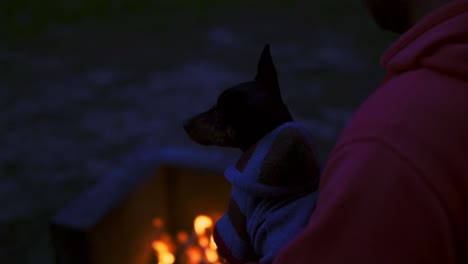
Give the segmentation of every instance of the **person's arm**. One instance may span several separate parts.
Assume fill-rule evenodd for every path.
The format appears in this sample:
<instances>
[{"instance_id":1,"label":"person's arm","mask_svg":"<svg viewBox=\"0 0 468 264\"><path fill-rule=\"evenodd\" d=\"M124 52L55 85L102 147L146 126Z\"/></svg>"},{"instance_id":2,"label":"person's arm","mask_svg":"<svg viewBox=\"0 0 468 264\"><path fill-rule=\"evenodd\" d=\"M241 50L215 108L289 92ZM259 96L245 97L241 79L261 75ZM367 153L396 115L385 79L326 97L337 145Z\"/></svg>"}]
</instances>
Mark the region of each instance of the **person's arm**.
<instances>
[{"instance_id":1,"label":"person's arm","mask_svg":"<svg viewBox=\"0 0 468 264\"><path fill-rule=\"evenodd\" d=\"M305 263L330 264L376 263L381 264L410 264L420 263L429 264L454 263L454 249L450 223L442 199L420 171L400 153L383 143L374 141L358 141L339 148L331 155L321 180L317 205L306 229L282 250L275 260L275 264Z\"/></svg>"}]
</instances>

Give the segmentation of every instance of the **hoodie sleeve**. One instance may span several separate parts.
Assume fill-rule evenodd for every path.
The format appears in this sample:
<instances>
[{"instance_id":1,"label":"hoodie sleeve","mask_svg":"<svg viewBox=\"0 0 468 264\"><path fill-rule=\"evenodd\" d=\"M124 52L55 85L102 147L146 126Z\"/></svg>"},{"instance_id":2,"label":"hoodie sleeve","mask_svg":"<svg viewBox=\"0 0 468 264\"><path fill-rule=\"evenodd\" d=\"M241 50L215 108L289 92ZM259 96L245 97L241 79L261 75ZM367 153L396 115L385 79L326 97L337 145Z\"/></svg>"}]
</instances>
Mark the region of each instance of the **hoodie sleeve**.
<instances>
[{"instance_id":1,"label":"hoodie sleeve","mask_svg":"<svg viewBox=\"0 0 468 264\"><path fill-rule=\"evenodd\" d=\"M305 230L288 244L275 259L275 264L302 263L316 263L325 264L360 263L399 264L422 263L429 264L454 263L454 247L450 224L443 203L433 187L416 168L400 153L382 142L365 140L349 143L335 150L330 157L321 181L317 206Z\"/></svg>"}]
</instances>

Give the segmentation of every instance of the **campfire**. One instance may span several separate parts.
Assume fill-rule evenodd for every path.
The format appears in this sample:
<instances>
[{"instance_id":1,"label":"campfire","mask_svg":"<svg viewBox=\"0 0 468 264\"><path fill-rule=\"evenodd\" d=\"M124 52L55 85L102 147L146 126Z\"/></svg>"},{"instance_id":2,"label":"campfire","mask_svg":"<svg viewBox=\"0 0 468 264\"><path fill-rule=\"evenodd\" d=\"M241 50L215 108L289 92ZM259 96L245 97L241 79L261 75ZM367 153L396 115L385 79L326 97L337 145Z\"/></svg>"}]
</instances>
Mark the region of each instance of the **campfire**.
<instances>
[{"instance_id":1,"label":"campfire","mask_svg":"<svg viewBox=\"0 0 468 264\"><path fill-rule=\"evenodd\" d=\"M235 158L216 154L224 159L213 158L209 155L195 155L191 154L186 157L180 151L171 156L165 151L160 155L143 159L133 159L128 169L122 168L98 181L95 185L85 191L59 211L53 218L50 225L50 233L54 251L55 264L181 264L192 263L203 264L224 263L217 254L216 247L211 236L214 224L226 209L232 188L223 175L224 168ZM144 164L134 164L139 160L145 160Z\"/></svg>"},{"instance_id":2,"label":"campfire","mask_svg":"<svg viewBox=\"0 0 468 264\"><path fill-rule=\"evenodd\" d=\"M153 225L156 230L157 239L152 242L152 247L154 251L154 263L163 264L171 264L175 263L180 264L206 264L223 263L217 253L217 248L212 236L213 227L215 219L203 214L196 216L193 222L193 230L189 233L183 230L177 232L176 236L172 236L164 229L164 222L160 217L153 219Z\"/></svg>"}]
</instances>

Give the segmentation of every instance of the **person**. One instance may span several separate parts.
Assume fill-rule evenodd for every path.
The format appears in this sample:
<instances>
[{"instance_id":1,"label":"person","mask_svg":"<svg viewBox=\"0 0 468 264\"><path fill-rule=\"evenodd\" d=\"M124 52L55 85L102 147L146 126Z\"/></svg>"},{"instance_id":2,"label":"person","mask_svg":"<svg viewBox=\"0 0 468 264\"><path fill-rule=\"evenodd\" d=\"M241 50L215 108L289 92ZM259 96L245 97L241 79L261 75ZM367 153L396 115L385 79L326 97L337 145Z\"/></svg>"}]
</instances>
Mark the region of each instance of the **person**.
<instances>
[{"instance_id":1,"label":"person","mask_svg":"<svg viewBox=\"0 0 468 264\"><path fill-rule=\"evenodd\" d=\"M380 28L402 34L382 56L381 63L388 73L381 86L361 105L344 131L330 154L322 174L316 210L311 216L305 229L284 247L276 257L274 264L299 264L303 263L332 264L376 263L381 264L437 264L468 263L468 0L365 0L364 3Z\"/></svg>"}]
</instances>

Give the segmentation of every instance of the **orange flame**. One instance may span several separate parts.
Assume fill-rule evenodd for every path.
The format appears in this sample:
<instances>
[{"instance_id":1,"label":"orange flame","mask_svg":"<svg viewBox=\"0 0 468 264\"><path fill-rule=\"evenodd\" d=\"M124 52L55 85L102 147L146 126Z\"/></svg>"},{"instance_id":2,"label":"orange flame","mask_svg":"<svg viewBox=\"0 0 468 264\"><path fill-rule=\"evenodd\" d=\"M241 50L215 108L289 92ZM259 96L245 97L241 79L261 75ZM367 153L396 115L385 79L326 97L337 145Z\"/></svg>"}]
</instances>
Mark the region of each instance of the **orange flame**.
<instances>
[{"instance_id":1,"label":"orange flame","mask_svg":"<svg viewBox=\"0 0 468 264\"><path fill-rule=\"evenodd\" d=\"M211 227L212 227L213 223L212 219L209 217L205 215L199 215L195 218L194 223L194 229L196 234L200 236L201 235L205 234L206 230L207 229Z\"/></svg>"},{"instance_id":2,"label":"orange flame","mask_svg":"<svg viewBox=\"0 0 468 264\"><path fill-rule=\"evenodd\" d=\"M190 246L187 250L186 252L188 259L188 264L197 264L201 262L203 258L200 249L194 246Z\"/></svg>"},{"instance_id":3,"label":"orange flame","mask_svg":"<svg viewBox=\"0 0 468 264\"><path fill-rule=\"evenodd\" d=\"M205 255L207 260L211 263L216 263L214 262L218 261L218 255L217 251L209 248L208 247L205 251Z\"/></svg>"},{"instance_id":4,"label":"orange flame","mask_svg":"<svg viewBox=\"0 0 468 264\"><path fill-rule=\"evenodd\" d=\"M217 246L214 240L213 234L212 236L211 234L209 248L216 251L217 250Z\"/></svg>"},{"instance_id":5,"label":"orange flame","mask_svg":"<svg viewBox=\"0 0 468 264\"><path fill-rule=\"evenodd\" d=\"M179 231L177 234L177 241L182 244L183 243L185 243L189 240L189 236L187 232L183 231Z\"/></svg>"},{"instance_id":6,"label":"orange flame","mask_svg":"<svg viewBox=\"0 0 468 264\"><path fill-rule=\"evenodd\" d=\"M153 249L154 249L157 254L158 260L159 261L158 264L170 264L174 263L175 259L174 255L169 251L169 249L168 245L164 242L159 240L155 240L152 244Z\"/></svg>"},{"instance_id":7,"label":"orange flame","mask_svg":"<svg viewBox=\"0 0 468 264\"><path fill-rule=\"evenodd\" d=\"M162 228L163 226L163 220L161 218L157 217L158 218L154 218L152 222L153 226L157 228Z\"/></svg>"},{"instance_id":8,"label":"orange flame","mask_svg":"<svg viewBox=\"0 0 468 264\"><path fill-rule=\"evenodd\" d=\"M189 264L208 263L220 263L219 257L217 253L217 247L212 236L207 236L212 232L208 232L213 226L213 219L205 215L198 215L194 220L193 224L196 237L195 244L188 245L188 247L185 252L186 259ZM158 259L158 264L173 264L176 260L173 253L176 251L172 242L171 237L168 233L162 232L158 240L154 240L152 246ZM178 244L190 243L188 233L184 231L179 231L176 237ZM153 221L153 226L157 228L162 229L164 225L162 218L155 218Z\"/></svg>"},{"instance_id":9,"label":"orange flame","mask_svg":"<svg viewBox=\"0 0 468 264\"><path fill-rule=\"evenodd\" d=\"M204 248L208 248L210 242L208 238L206 236L202 236L200 237L199 237L198 241L200 246Z\"/></svg>"}]
</instances>

